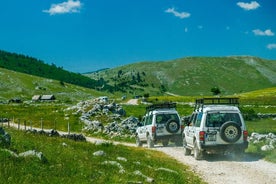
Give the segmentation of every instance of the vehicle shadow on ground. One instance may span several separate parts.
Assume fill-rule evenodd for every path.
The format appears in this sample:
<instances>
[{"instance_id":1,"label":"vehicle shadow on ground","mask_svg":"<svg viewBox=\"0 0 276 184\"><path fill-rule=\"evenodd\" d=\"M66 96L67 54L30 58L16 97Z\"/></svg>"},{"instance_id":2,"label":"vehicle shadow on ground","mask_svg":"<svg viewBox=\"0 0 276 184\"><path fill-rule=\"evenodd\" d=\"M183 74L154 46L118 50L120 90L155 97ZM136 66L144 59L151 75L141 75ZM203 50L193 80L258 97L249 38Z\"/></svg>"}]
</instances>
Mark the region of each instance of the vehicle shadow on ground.
<instances>
[{"instance_id":1,"label":"vehicle shadow on ground","mask_svg":"<svg viewBox=\"0 0 276 184\"><path fill-rule=\"evenodd\" d=\"M203 159L209 162L224 161L241 162L254 162L262 159L264 157L260 156L254 155L247 153L242 154L244 155L235 155L234 153L231 153L227 154L206 154Z\"/></svg>"}]
</instances>

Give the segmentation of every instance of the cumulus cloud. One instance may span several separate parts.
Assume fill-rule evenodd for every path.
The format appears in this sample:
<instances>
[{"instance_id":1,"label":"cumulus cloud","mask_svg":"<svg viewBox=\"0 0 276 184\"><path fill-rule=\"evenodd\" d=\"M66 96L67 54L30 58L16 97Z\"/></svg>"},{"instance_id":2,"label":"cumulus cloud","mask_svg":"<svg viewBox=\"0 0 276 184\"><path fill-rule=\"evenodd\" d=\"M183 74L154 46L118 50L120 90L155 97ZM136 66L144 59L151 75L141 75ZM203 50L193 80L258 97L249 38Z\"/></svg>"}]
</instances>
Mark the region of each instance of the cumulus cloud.
<instances>
[{"instance_id":1,"label":"cumulus cloud","mask_svg":"<svg viewBox=\"0 0 276 184\"><path fill-rule=\"evenodd\" d=\"M269 29L268 29L264 31L263 31L259 29L255 29L254 31L253 29L253 33L257 36L274 36L274 33Z\"/></svg>"},{"instance_id":2,"label":"cumulus cloud","mask_svg":"<svg viewBox=\"0 0 276 184\"><path fill-rule=\"evenodd\" d=\"M254 10L260 7L260 4L259 3L255 1L251 1L250 3L240 2L237 3L238 6L245 10Z\"/></svg>"},{"instance_id":3,"label":"cumulus cloud","mask_svg":"<svg viewBox=\"0 0 276 184\"><path fill-rule=\"evenodd\" d=\"M58 4L52 4L50 8L51 9L45 10L43 10L43 12L48 13L51 15L60 14L71 13L75 13L79 12L82 5L80 1L79 0L73 1L75 0L68 0L67 2L63 2Z\"/></svg>"},{"instance_id":4,"label":"cumulus cloud","mask_svg":"<svg viewBox=\"0 0 276 184\"><path fill-rule=\"evenodd\" d=\"M269 44L268 43L267 48L271 50L273 49L276 49L276 43L271 43L273 44Z\"/></svg>"},{"instance_id":5,"label":"cumulus cloud","mask_svg":"<svg viewBox=\"0 0 276 184\"><path fill-rule=\"evenodd\" d=\"M164 11L167 13L171 13L175 16L180 18L181 19L187 18L191 16L191 14L187 12L179 12L174 9L174 8L170 8Z\"/></svg>"}]
</instances>

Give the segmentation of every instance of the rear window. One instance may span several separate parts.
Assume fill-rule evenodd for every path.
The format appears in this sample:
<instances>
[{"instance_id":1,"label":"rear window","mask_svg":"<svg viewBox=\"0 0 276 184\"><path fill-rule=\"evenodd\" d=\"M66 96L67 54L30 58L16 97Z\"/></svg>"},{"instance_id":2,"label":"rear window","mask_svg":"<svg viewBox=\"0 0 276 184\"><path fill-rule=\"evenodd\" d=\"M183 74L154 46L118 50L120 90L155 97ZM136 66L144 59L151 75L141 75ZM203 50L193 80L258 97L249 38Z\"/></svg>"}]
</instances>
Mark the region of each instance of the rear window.
<instances>
[{"instance_id":1,"label":"rear window","mask_svg":"<svg viewBox=\"0 0 276 184\"><path fill-rule=\"evenodd\" d=\"M156 115L156 123L159 124L163 124L169 121L170 120L174 120L178 122L179 122L179 118L177 114L160 114Z\"/></svg>"},{"instance_id":2,"label":"rear window","mask_svg":"<svg viewBox=\"0 0 276 184\"><path fill-rule=\"evenodd\" d=\"M216 113L208 113L206 117L206 126L209 127L219 127L226 122L230 121L238 123L240 126L241 124L241 122L240 117L238 113L224 113L218 112Z\"/></svg>"}]
</instances>

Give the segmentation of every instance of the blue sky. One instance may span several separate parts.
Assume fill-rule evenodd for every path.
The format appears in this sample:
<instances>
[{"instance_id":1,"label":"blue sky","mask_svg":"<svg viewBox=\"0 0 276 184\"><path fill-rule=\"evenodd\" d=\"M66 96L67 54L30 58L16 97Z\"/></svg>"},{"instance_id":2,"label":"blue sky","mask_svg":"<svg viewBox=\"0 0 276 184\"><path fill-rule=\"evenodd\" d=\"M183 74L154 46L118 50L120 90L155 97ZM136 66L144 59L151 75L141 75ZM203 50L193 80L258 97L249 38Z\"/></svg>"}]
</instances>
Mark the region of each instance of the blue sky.
<instances>
[{"instance_id":1,"label":"blue sky","mask_svg":"<svg viewBox=\"0 0 276 184\"><path fill-rule=\"evenodd\" d=\"M30 56L37 58L49 64L53 63L67 70L81 73L106 68L111 68L136 62L145 61L164 61L191 56L220 56L247 55L276 60L276 0L258 0L254 1L242 0L6 0L2 0L0 8L1 25L0 34L0 49Z\"/></svg>"}]
</instances>

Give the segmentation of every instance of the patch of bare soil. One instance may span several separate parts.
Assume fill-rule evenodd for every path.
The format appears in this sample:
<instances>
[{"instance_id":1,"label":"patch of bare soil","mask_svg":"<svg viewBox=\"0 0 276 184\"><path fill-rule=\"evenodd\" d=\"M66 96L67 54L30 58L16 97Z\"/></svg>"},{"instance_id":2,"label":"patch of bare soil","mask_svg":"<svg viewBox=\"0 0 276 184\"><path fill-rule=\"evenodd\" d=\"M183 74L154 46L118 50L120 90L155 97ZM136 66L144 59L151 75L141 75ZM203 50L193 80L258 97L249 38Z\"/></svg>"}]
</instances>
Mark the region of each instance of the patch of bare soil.
<instances>
[{"instance_id":1,"label":"patch of bare soil","mask_svg":"<svg viewBox=\"0 0 276 184\"><path fill-rule=\"evenodd\" d=\"M204 181L211 184L261 184L271 184L276 183L276 164L268 162L256 157L250 156L252 155L245 154L243 158L237 158L233 155L207 155L204 160L194 160L193 155L189 156L185 156L182 147L160 147L153 148L157 150L163 152L179 161L180 162L186 165L189 165L194 172L201 176Z\"/></svg>"}]
</instances>

